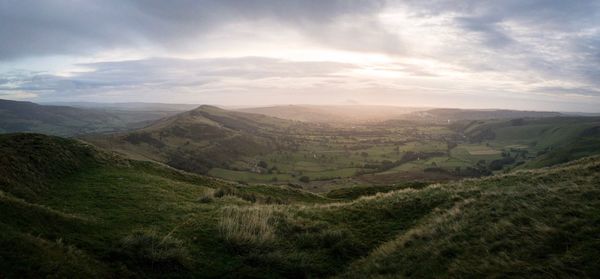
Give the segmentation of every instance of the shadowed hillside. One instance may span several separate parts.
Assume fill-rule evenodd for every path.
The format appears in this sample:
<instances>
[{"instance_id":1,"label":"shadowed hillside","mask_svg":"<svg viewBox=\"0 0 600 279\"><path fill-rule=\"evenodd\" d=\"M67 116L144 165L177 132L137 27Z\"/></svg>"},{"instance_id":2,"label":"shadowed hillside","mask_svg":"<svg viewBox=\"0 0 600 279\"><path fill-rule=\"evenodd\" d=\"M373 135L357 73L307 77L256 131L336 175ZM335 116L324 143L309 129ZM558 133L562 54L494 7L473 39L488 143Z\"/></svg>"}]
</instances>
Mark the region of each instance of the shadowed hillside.
<instances>
[{"instance_id":1,"label":"shadowed hillside","mask_svg":"<svg viewBox=\"0 0 600 279\"><path fill-rule=\"evenodd\" d=\"M521 118L509 120L499 120L464 122L465 126L459 129L471 143L484 143L491 148L505 147L506 151L511 152L517 168L536 168L563 163L583 157L600 153L600 117L549 117L537 119L527 119Z\"/></svg>"},{"instance_id":2,"label":"shadowed hillside","mask_svg":"<svg viewBox=\"0 0 600 279\"><path fill-rule=\"evenodd\" d=\"M99 133L112 132L142 127L148 124L149 121L153 121L176 113L172 111L140 111L112 110L96 108L77 108L66 106L39 105L35 103L5 100L0 100L0 133L23 132L29 132L42 133L63 136L72 136L90 133Z\"/></svg>"},{"instance_id":3,"label":"shadowed hillside","mask_svg":"<svg viewBox=\"0 0 600 279\"><path fill-rule=\"evenodd\" d=\"M356 198L355 191L349 199L333 200L285 186L241 185L185 173L152 163L127 160L76 141L40 135L11 134L0 137L0 151L7 160L0 163L0 173L5 178L0 185L0 265L2 277L125 277L338 277L347 278L390 277L445 278L468 277L595 278L600 276L600 243L597 238L600 233L600 157L589 157L551 168L524 171L445 184L413 185L408 188ZM51 156L57 158L52 164L42 164Z\"/></svg>"}]
</instances>

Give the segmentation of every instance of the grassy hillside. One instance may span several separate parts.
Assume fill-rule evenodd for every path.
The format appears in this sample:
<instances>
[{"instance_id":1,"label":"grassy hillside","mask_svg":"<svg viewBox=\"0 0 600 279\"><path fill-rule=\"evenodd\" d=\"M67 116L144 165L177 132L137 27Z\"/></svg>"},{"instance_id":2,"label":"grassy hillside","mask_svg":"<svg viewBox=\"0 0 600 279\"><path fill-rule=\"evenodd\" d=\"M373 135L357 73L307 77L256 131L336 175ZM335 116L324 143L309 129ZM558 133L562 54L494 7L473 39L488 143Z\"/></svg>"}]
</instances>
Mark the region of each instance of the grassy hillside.
<instances>
[{"instance_id":1,"label":"grassy hillside","mask_svg":"<svg viewBox=\"0 0 600 279\"><path fill-rule=\"evenodd\" d=\"M64 277L301 277L386 277L445 278L467 277L598 278L600 270L600 157L591 157L546 169L521 171L479 179L426 186L421 184L407 185L401 189L358 198L359 193L372 194L366 189L329 195L338 200L307 193L291 187L258 185L247 186L180 172L157 164L127 160L76 141L39 135L12 134L0 137L1 158L10 158L0 162L0 177L11 176L0 183L0 277L42 277L49 275Z\"/></svg>"},{"instance_id":2,"label":"grassy hillside","mask_svg":"<svg viewBox=\"0 0 600 279\"><path fill-rule=\"evenodd\" d=\"M148 124L148 121L153 121L176 113L172 111L147 111L109 110L97 108L77 108L66 106L59 106L39 105L35 103L5 100L0 100L0 133L25 132L29 132L49 134L63 136L72 136L90 133L99 133L112 132L142 127Z\"/></svg>"},{"instance_id":3,"label":"grassy hillside","mask_svg":"<svg viewBox=\"0 0 600 279\"><path fill-rule=\"evenodd\" d=\"M536 168L563 163L583 157L600 153L600 117L551 117L549 118L477 121L471 122L464 128L464 135L472 142L496 150L500 149L512 156L518 168Z\"/></svg>"},{"instance_id":4,"label":"grassy hillside","mask_svg":"<svg viewBox=\"0 0 600 279\"><path fill-rule=\"evenodd\" d=\"M88 145L72 140L33 134L11 134L0 136L0 219L0 277L43 277L49 275L61 277L101 277L156 276L159 271L161 275L214 276L226 274L237 261L234 254L227 252L220 242L217 226L219 209L226 205L293 203L323 203L326 199L291 188L267 186L255 188L188 174L151 163L127 160L98 150Z\"/></svg>"},{"instance_id":5,"label":"grassy hillside","mask_svg":"<svg viewBox=\"0 0 600 279\"><path fill-rule=\"evenodd\" d=\"M180 169L197 173L206 173L213 167L229 168L229 164L241 158L254 156L268 153L284 146L289 146L294 144L287 135L289 131L303 124L262 115L228 111L211 106L201 106L194 110L161 120L145 128L130 132L111 135L86 137L85 139L97 145L104 147L141 159L148 159L162 162Z\"/></svg>"},{"instance_id":6,"label":"grassy hillside","mask_svg":"<svg viewBox=\"0 0 600 279\"><path fill-rule=\"evenodd\" d=\"M430 161L425 164L425 159L438 159L446 157L449 141L458 136L447 127L439 125L419 125L407 122L401 125L373 124L337 124L307 123L280 119L264 115L225 110L209 106L201 106L195 110L162 120L140 130L112 135L83 137L87 141L102 147L116 151L137 159L158 161L183 170L227 179L252 183L262 183L285 184L290 182L315 191L322 191L332 185L323 185L327 182L381 172L392 171L385 179L378 177L369 177L355 183L366 184L383 182L387 184L399 179L446 180L464 175L449 172L425 173L424 169L431 167L436 162ZM453 172L456 166L466 166L476 162L449 162ZM412 161L420 161L405 169L395 169ZM395 176L400 171L401 177Z\"/></svg>"}]
</instances>

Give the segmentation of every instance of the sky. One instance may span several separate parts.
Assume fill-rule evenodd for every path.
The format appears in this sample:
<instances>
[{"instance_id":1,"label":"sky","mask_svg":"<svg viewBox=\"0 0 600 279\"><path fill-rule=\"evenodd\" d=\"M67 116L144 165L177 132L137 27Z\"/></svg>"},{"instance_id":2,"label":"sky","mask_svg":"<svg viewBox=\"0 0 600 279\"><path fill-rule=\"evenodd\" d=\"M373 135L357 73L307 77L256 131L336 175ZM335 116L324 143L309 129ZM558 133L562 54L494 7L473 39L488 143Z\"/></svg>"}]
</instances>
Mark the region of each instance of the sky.
<instances>
[{"instance_id":1,"label":"sky","mask_svg":"<svg viewBox=\"0 0 600 279\"><path fill-rule=\"evenodd\" d=\"M172 0L0 0L0 98L41 102L150 102L212 104L230 106L259 106L281 104L381 105L600 112L600 1L514 0L492 1L475 0L455 1L429 0L384 1L372 0Z\"/></svg>"}]
</instances>

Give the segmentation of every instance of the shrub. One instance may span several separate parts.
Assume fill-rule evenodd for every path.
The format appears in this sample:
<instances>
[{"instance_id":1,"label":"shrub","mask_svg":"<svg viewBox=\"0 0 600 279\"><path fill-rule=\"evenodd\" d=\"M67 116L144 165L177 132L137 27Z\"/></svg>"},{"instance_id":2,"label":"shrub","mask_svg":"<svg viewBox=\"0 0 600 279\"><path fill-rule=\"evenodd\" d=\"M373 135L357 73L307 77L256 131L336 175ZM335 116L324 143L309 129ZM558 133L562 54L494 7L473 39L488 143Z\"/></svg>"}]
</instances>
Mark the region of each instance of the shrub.
<instances>
[{"instance_id":1,"label":"shrub","mask_svg":"<svg viewBox=\"0 0 600 279\"><path fill-rule=\"evenodd\" d=\"M210 203L214 201L213 197L208 195L204 195L199 198L198 199L197 201L201 203Z\"/></svg>"},{"instance_id":2,"label":"shrub","mask_svg":"<svg viewBox=\"0 0 600 279\"><path fill-rule=\"evenodd\" d=\"M300 181L304 183L306 183L310 182L310 178L307 176L303 176L299 178L299 182Z\"/></svg>"},{"instance_id":3,"label":"shrub","mask_svg":"<svg viewBox=\"0 0 600 279\"><path fill-rule=\"evenodd\" d=\"M213 195L216 198L221 198L221 197L229 195L230 196L234 196L235 194L235 190L231 188L223 188L223 187L216 190Z\"/></svg>"},{"instance_id":4,"label":"shrub","mask_svg":"<svg viewBox=\"0 0 600 279\"><path fill-rule=\"evenodd\" d=\"M288 183L287 186L292 187L290 188L302 189L304 188L300 185L292 183Z\"/></svg>"},{"instance_id":5,"label":"shrub","mask_svg":"<svg viewBox=\"0 0 600 279\"><path fill-rule=\"evenodd\" d=\"M214 197L215 191L214 189L210 189L205 191L204 191L202 195L197 199L197 202L204 203L209 203L214 201Z\"/></svg>"},{"instance_id":6,"label":"shrub","mask_svg":"<svg viewBox=\"0 0 600 279\"><path fill-rule=\"evenodd\" d=\"M241 191L236 190L238 189L232 188L219 188L214 192L213 197L217 198L221 198L225 196L233 196L249 202L254 203L258 200L257 196L253 193L249 193Z\"/></svg>"}]
</instances>

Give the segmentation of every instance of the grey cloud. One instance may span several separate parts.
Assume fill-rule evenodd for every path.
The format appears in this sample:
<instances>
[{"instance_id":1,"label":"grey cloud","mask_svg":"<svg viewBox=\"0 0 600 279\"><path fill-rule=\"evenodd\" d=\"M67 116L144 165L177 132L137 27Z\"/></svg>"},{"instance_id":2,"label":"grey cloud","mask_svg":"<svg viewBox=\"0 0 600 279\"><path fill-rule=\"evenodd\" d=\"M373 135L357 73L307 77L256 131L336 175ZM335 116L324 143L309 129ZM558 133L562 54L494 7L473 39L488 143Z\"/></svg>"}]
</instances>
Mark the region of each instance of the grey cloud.
<instances>
[{"instance_id":1,"label":"grey cloud","mask_svg":"<svg viewBox=\"0 0 600 279\"><path fill-rule=\"evenodd\" d=\"M436 15L450 13L454 13L465 16L485 19L489 22L496 22L508 20L514 20L538 26L544 26L547 28L566 30L572 29L576 30L580 28L582 24L591 24L599 21L595 16L599 14L600 3L596 1L575 1L553 0L515 0L493 1L469 0L464 1L416 0L411 1L391 2L410 6L424 16L429 15Z\"/></svg>"},{"instance_id":2,"label":"grey cloud","mask_svg":"<svg viewBox=\"0 0 600 279\"><path fill-rule=\"evenodd\" d=\"M453 1L435 0L377 1L345 0L179 0L174 1L154 0L45 0L0 0L0 63L12 63L14 59L61 54L68 55L93 54L103 50L152 48L165 49L168 54L176 54L188 45L209 45L211 33L229 24L258 22L275 25L272 36L277 39L278 26L297 33L304 39L326 47L362 52L393 54L394 59L411 58L435 60L460 71L485 75L491 72L511 79L525 89L543 85L568 84L579 88L540 87L532 91L553 94L576 94L595 97L600 81L600 1L526 0L483 1L479 0ZM66 77L41 73L0 73L0 93L19 90L39 92L40 96L52 96L121 90L139 94L138 90L150 88L166 91L183 87L215 86L234 79L250 82L271 78L322 79L321 83L334 83L340 80L330 78L340 71L352 69L353 65L334 63L301 63L254 57L236 59L211 59L197 60L155 59L109 62L80 65L95 70ZM419 38L402 38L379 21L378 14L396 6L407 8L411 16L425 18L444 14L443 30L450 30L450 34L440 34L444 40L439 48L413 51L404 47L403 40L414 40L415 48L419 48ZM388 65L382 69L402 71L414 76L437 77L433 69L404 65ZM482 88L482 95L492 91Z\"/></svg>"},{"instance_id":3,"label":"grey cloud","mask_svg":"<svg viewBox=\"0 0 600 279\"><path fill-rule=\"evenodd\" d=\"M400 5L407 6L422 17L448 15L453 26L477 38L474 42L469 41L463 48L454 49L449 53L443 53L451 61L467 68L474 72L491 71L514 76L517 80L525 73L536 73L538 79L568 81L596 86L600 86L600 51L598 50L600 37L600 1L527 0L482 1L476 0L456 1L420 0L404 2Z\"/></svg>"},{"instance_id":4,"label":"grey cloud","mask_svg":"<svg viewBox=\"0 0 600 279\"><path fill-rule=\"evenodd\" d=\"M496 20L492 20L487 18L471 17L460 17L456 19L458 26L469 31L477 33L482 35L483 40L486 45L493 48L501 48L508 45L513 42L513 39L502 31L498 25Z\"/></svg>"},{"instance_id":5,"label":"grey cloud","mask_svg":"<svg viewBox=\"0 0 600 279\"><path fill-rule=\"evenodd\" d=\"M262 19L272 19L302 31L311 32L321 30L340 16L370 14L382 7L381 1L336 0L326 1L309 0L301 1L258 0L254 1L236 0L209 0L199 1L185 0L173 1L151 0L128 0L78 1L56 0L41 1L27 0L0 0L0 60L40 55L69 54L84 54L106 49L154 45L170 48L175 47L188 40L201 37L214 28L226 23ZM316 38L323 37L317 34Z\"/></svg>"},{"instance_id":6,"label":"grey cloud","mask_svg":"<svg viewBox=\"0 0 600 279\"><path fill-rule=\"evenodd\" d=\"M549 86L547 87L539 87L534 89L533 92L546 93L558 95L575 95L593 97L600 97L600 90L598 89L587 87L579 87L571 88L556 86Z\"/></svg>"},{"instance_id":7,"label":"grey cloud","mask_svg":"<svg viewBox=\"0 0 600 279\"><path fill-rule=\"evenodd\" d=\"M269 78L324 78L332 76L341 71L355 68L351 64L328 62L294 62L276 59L256 57L201 59L192 60L164 58L158 58L128 61L79 64L94 71L75 73L69 77L65 77L46 74L35 74L31 75L23 74L15 75L9 79L12 86L7 83L0 83L0 91L17 91L38 92L42 98L84 94L107 92L117 90L129 91L133 95L136 89L146 89L171 91L184 87L197 88L210 83L221 82L226 82L231 79L251 81Z\"/></svg>"}]
</instances>

